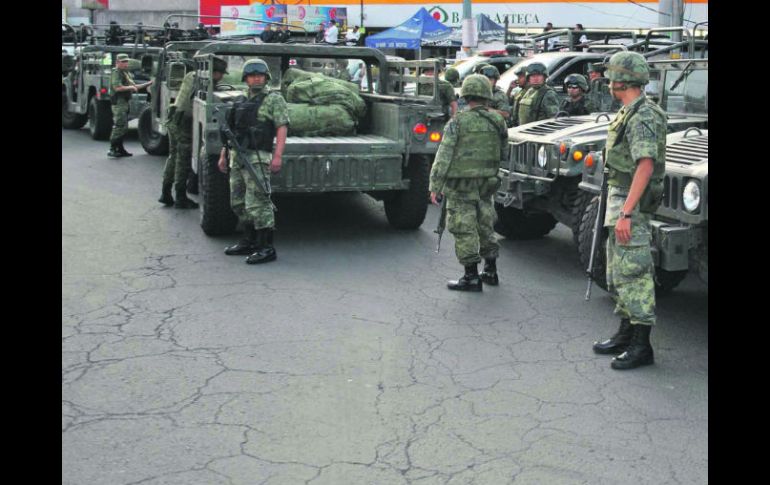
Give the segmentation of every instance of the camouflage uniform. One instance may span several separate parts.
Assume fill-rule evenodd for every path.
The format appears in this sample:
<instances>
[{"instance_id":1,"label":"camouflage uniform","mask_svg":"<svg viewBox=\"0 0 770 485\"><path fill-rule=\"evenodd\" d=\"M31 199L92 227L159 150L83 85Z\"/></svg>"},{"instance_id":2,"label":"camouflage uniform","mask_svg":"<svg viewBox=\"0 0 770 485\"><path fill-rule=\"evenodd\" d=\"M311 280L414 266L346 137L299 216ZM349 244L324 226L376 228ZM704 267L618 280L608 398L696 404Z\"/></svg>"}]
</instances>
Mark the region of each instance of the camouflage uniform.
<instances>
[{"instance_id":1,"label":"camouflage uniform","mask_svg":"<svg viewBox=\"0 0 770 485\"><path fill-rule=\"evenodd\" d=\"M185 184L191 168L192 152L192 96L196 73L193 71L186 74L183 80L172 109L170 107L168 120L166 125L169 137L169 154L164 168L163 185L175 183L181 185Z\"/></svg>"},{"instance_id":2,"label":"camouflage uniform","mask_svg":"<svg viewBox=\"0 0 770 485\"><path fill-rule=\"evenodd\" d=\"M465 266L480 262L481 258L496 259L498 255L498 246L493 227L496 215L492 197L500 184L497 174L500 162L507 147L508 137L504 119L497 113L491 112L483 105L459 112L447 125L430 174L430 191L446 194L447 228L455 238L455 248L458 261Z\"/></svg>"},{"instance_id":3,"label":"camouflage uniform","mask_svg":"<svg viewBox=\"0 0 770 485\"><path fill-rule=\"evenodd\" d=\"M445 112L449 113L451 103L456 100L456 95L451 83L447 81L439 79L438 84L438 93L439 99ZM420 84L418 90L418 95L433 96L433 87L429 84Z\"/></svg>"},{"instance_id":4,"label":"camouflage uniform","mask_svg":"<svg viewBox=\"0 0 770 485\"><path fill-rule=\"evenodd\" d=\"M135 84L129 70L122 70L116 67L112 69L110 84L112 94L112 102L113 126L110 138L110 143L117 143L121 141L127 132L128 126L128 121L129 101L131 97L131 92L118 92L114 89L120 86L130 86Z\"/></svg>"},{"instance_id":5,"label":"camouflage uniform","mask_svg":"<svg viewBox=\"0 0 770 485\"><path fill-rule=\"evenodd\" d=\"M520 102L527 90L526 88L518 87L512 91L511 101L510 103L512 112L510 126L519 126L518 114Z\"/></svg>"},{"instance_id":6,"label":"camouflage uniform","mask_svg":"<svg viewBox=\"0 0 770 485\"><path fill-rule=\"evenodd\" d=\"M496 110L502 111L506 112L511 113L512 109L504 92L499 86L495 86L493 90L493 96L492 101L487 105ZM508 122L508 119L505 119L506 123Z\"/></svg>"},{"instance_id":7,"label":"camouflage uniform","mask_svg":"<svg viewBox=\"0 0 770 485\"><path fill-rule=\"evenodd\" d=\"M582 96L581 98L574 102L569 98L562 100L562 101L559 107L559 111L565 111L571 116L585 115L598 111L592 101L586 98L586 96Z\"/></svg>"},{"instance_id":8,"label":"camouflage uniform","mask_svg":"<svg viewBox=\"0 0 770 485\"><path fill-rule=\"evenodd\" d=\"M241 169L240 165L236 159L236 150L231 148L229 162L230 172L231 208L243 224L253 223L254 229L274 228L275 224L273 208L270 199L256 183L246 169ZM289 124L288 106L279 91L269 91L259 109L257 121L270 121L276 128ZM243 157L251 163L264 178L263 182L269 180L270 174L269 166L272 158L272 153L264 150L245 150ZM261 93L253 90L245 94L251 99Z\"/></svg>"},{"instance_id":9,"label":"camouflage uniform","mask_svg":"<svg viewBox=\"0 0 770 485\"><path fill-rule=\"evenodd\" d=\"M616 112L621 108L622 104L621 102L613 97L610 91L606 78L597 78L590 82L590 91L585 95L596 107L598 111L607 112Z\"/></svg>"},{"instance_id":10,"label":"camouflage uniform","mask_svg":"<svg viewBox=\"0 0 770 485\"><path fill-rule=\"evenodd\" d=\"M528 90L522 95L518 103L517 122L519 126L529 123L545 119L554 117L559 110L560 100L558 95L553 88L544 84L539 86L530 86Z\"/></svg>"},{"instance_id":11,"label":"camouflage uniform","mask_svg":"<svg viewBox=\"0 0 770 485\"><path fill-rule=\"evenodd\" d=\"M655 179L661 181L665 168L666 114L643 94L628 105L623 107L609 126L606 149L609 172L607 205L604 226L609 228L609 238L607 246L607 279L609 291L617 294L615 313L633 324L654 325L655 319L654 268L651 251L651 235L649 223L652 214L644 210L645 196L653 197ZM654 169L650 184L631 215L631 241L623 246L616 242L614 228L629 191L638 159L653 158ZM623 131L623 138L617 139L618 131Z\"/></svg>"}]
</instances>

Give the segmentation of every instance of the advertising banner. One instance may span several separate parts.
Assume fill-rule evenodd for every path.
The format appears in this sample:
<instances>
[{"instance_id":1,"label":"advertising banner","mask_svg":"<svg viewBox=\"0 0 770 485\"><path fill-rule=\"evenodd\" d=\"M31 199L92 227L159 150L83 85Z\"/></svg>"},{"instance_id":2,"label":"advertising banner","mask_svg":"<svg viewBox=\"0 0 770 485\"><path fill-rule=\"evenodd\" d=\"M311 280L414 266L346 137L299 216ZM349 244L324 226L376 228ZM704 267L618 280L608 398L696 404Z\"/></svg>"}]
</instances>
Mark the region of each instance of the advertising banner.
<instances>
[{"instance_id":1,"label":"advertising banner","mask_svg":"<svg viewBox=\"0 0 770 485\"><path fill-rule=\"evenodd\" d=\"M319 7L307 5L288 5L288 18L290 25L302 27L309 32L318 31L318 27L322 22L326 28L330 20L335 19L340 32L344 32L347 27L347 9L336 7Z\"/></svg>"},{"instance_id":2,"label":"advertising banner","mask_svg":"<svg viewBox=\"0 0 770 485\"><path fill-rule=\"evenodd\" d=\"M246 6L222 6L219 15L229 17L233 17L281 23L287 23L287 6L283 5L272 5L266 6L254 4ZM225 36L261 33L264 29L265 24L261 22L255 22L247 20L243 20L221 19L221 35Z\"/></svg>"}]
</instances>

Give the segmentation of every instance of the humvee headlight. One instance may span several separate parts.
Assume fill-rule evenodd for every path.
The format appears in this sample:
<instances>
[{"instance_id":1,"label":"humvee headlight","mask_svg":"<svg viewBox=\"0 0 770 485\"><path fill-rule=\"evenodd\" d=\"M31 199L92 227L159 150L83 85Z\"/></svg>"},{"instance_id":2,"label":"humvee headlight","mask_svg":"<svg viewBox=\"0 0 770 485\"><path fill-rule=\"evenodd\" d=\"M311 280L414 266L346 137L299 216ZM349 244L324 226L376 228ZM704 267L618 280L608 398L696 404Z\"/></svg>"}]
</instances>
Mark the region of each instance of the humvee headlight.
<instances>
[{"instance_id":1,"label":"humvee headlight","mask_svg":"<svg viewBox=\"0 0 770 485\"><path fill-rule=\"evenodd\" d=\"M580 162L583 158L584 155L582 151L578 150L576 150L573 154L573 160L576 162Z\"/></svg>"},{"instance_id":2,"label":"humvee headlight","mask_svg":"<svg viewBox=\"0 0 770 485\"><path fill-rule=\"evenodd\" d=\"M545 146L541 146L538 151L537 156L538 165L542 168L546 168L547 159L546 150Z\"/></svg>"},{"instance_id":3,"label":"humvee headlight","mask_svg":"<svg viewBox=\"0 0 770 485\"><path fill-rule=\"evenodd\" d=\"M700 187L698 181L692 180L685 185L682 196L684 205L686 210L691 213L696 212L699 207L701 198Z\"/></svg>"},{"instance_id":4,"label":"humvee headlight","mask_svg":"<svg viewBox=\"0 0 770 485\"><path fill-rule=\"evenodd\" d=\"M564 142L562 142L559 147L559 154L563 156L567 154L568 150L568 145Z\"/></svg>"},{"instance_id":5,"label":"humvee headlight","mask_svg":"<svg viewBox=\"0 0 770 485\"><path fill-rule=\"evenodd\" d=\"M585 158L584 165L589 168L593 167L594 163L595 162L593 153L589 153Z\"/></svg>"}]
</instances>

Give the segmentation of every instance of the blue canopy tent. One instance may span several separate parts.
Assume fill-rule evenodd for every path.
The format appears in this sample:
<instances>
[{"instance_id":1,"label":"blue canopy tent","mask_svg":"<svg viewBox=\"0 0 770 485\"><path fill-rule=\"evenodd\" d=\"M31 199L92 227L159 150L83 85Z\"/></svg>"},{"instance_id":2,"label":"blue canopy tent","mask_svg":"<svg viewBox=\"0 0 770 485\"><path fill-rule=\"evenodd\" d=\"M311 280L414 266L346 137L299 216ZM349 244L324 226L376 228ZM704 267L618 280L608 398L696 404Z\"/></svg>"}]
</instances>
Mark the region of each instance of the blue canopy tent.
<instances>
[{"instance_id":1,"label":"blue canopy tent","mask_svg":"<svg viewBox=\"0 0 770 485\"><path fill-rule=\"evenodd\" d=\"M438 38L451 32L451 29L435 19L429 14L427 10L423 7L410 18L398 26L366 38L365 43L367 47L381 49L391 48L402 49L421 50L421 45Z\"/></svg>"},{"instance_id":2,"label":"blue canopy tent","mask_svg":"<svg viewBox=\"0 0 770 485\"><path fill-rule=\"evenodd\" d=\"M484 42L503 41L505 34L505 28L494 22L486 14L479 14L475 16L476 22L476 29L479 42ZM435 37L431 40L423 43L423 45L430 46L462 46L462 29L453 29L449 32L444 33L437 37Z\"/></svg>"}]
</instances>

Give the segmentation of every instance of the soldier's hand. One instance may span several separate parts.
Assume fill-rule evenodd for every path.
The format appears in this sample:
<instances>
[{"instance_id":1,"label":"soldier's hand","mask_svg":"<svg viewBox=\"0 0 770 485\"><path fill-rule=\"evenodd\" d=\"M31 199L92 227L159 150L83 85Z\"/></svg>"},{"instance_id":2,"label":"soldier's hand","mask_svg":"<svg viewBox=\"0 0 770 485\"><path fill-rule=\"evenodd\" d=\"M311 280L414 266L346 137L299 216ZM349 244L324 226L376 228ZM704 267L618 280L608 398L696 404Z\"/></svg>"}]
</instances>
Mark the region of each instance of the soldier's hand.
<instances>
[{"instance_id":1,"label":"soldier's hand","mask_svg":"<svg viewBox=\"0 0 770 485\"><path fill-rule=\"evenodd\" d=\"M220 156L219 160L218 161L218 169L223 173L227 173L228 171L227 162L226 164L226 159L224 156Z\"/></svg>"},{"instance_id":2,"label":"soldier's hand","mask_svg":"<svg viewBox=\"0 0 770 485\"><path fill-rule=\"evenodd\" d=\"M273 157L270 164L270 171L273 173L277 173L281 170L282 162L281 157L279 157L273 156Z\"/></svg>"},{"instance_id":3,"label":"soldier's hand","mask_svg":"<svg viewBox=\"0 0 770 485\"><path fill-rule=\"evenodd\" d=\"M440 205L443 198L443 194L439 195L435 192L431 192L430 195L430 199L432 204L436 205Z\"/></svg>"},{"instance_id":4,"label":"soldier's hand","mask_svg":"<svg viewBox=\"0 0 770 485\"><path fill-rule=\"evenodd\" d=\"M631 239L631 219L626 218L622 218L617 221L615 228L615 232L616 238L619 244L624 245L628 244Z\"/></svg>"}]
</instances>

